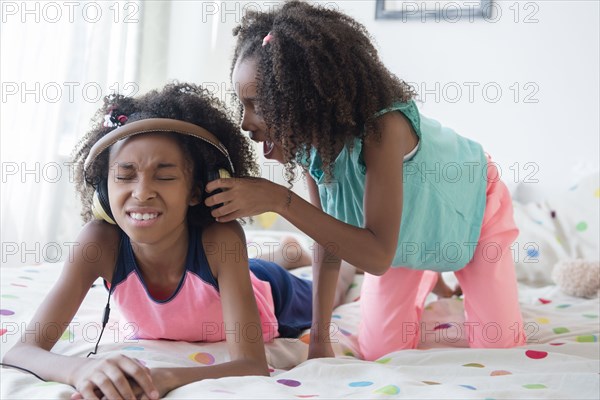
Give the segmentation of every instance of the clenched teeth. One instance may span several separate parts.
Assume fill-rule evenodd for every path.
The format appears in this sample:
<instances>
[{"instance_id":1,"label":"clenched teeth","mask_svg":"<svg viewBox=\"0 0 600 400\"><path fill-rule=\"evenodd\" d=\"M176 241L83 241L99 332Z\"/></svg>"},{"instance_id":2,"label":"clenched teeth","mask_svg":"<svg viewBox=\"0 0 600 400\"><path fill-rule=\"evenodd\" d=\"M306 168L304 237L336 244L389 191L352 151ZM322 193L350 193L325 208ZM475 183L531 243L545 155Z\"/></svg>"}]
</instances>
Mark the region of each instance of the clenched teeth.
<instances>
[{"instance_id":1,"label":"clenched teeth","mask_svg":"<svg viewBox=\"0 0 600 400\"><path fill-rule=\"evenodd\" d=\"M147 220L154 219L158 217L158 213L129 213L130 217L136 220Z\"/></svg>"}]
</instances>

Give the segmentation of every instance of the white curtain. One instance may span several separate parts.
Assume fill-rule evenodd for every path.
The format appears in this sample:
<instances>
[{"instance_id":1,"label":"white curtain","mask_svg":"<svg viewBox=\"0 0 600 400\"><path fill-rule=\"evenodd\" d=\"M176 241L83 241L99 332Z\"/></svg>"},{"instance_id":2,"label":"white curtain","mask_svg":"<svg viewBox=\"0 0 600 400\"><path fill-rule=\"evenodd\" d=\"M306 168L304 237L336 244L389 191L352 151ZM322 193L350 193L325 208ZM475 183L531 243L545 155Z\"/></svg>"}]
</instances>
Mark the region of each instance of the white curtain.
<instances>
[{"instance_id":1,"label":"white curtain","mask_svg":"<svg viewBox=\"0 0 600 400\"><path fill-rule=\"evenodd\" d=\"M17 265L65 259L81 225L70 165L70 153L77 140L89 129L91 116L102 103L102 97L117 90L123 93L133 94L139 91L138 78L138 52L143 11L141 1L121 2L12 2L4 4L0 34L2 92L0 125L2 178L1 185L1 218L2 266Z\"/></svg>"},{"instance_id":2,"label":"white curtain","mask_svg":"<svg viewBox=\"0 0 600 400\"><path fill-rule=\"evenodd\" d=\"M102 103L102 97L117 90L125 94L134 95L158 88L173 80L188 81L203 85L223 101L228 102L233 94L229 79L229 68L235 42L231 32L247 9L271 9L277 2L258 2L242 0L236 2L194 1L155 1L3 2L0 29L0 76L2 83L0 105L1 199L1 266L12 266L65 259L81 227L80 206L76 197L69 163L71 150L77 141L90 127L90 119ZM261 158L259 150L259 162L265 176L284 184L283 171ZM282 218L263 224L258 217L258 227L291 228ZM294 188L306 197L303 183L299 181Z\"/></svg>"}]
</instances>

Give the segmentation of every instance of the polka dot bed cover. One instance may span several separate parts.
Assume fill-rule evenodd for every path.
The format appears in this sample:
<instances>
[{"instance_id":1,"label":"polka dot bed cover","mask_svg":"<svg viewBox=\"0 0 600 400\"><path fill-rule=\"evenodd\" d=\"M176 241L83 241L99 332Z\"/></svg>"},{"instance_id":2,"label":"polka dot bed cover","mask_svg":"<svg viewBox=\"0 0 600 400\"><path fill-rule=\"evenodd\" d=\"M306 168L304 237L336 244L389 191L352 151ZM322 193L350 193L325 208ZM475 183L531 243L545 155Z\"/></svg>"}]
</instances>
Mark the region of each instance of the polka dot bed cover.
<instances>
[{"instance_id":1,"label":"polka dot bed cover","mask_svg":"<svg viewBox=\"0 0 600 400\"><path fill-rule=\"evenodd\" d=\"M599 300L571 297L565 294L547 278L534 281L519 269L534 268L536 275L548 275L557 256L553 246L546 245L550 231L560 225L560 235L555 235L556 242L566 243L571 237L585 243L595 243L597 255L598 240L573 236L583 234L582 221L597 231L598 193L597 185L592 191L593 206L587 216L568 215L546 231L539 241L526 236L536 234L546 223L550 228L557 219L557 208L549 203L516 207L515 216L522 233L516 243L541 243L533 253L528 250L523 253L531 264L517 258L516 263L519 280L519 295L527 338L526 345L510 349L470 349L466 343L462 299L439 299L430 294L424 312L418 349L393 352L373 362L361 361L356 338L360 317L359 303L362 275L357 275L347 295L347 302L334 310L332 317L335 358L307 360L307 331L296 339L277 339L265 345L270 369L270 377L233 377L200 381L179 388L169 393L165 398L182 399L215 398L293 398L338 399L344 398L409 399L600 399ZM193 343L136 339L132 328L123 321L115 306L99 347L98 358L118 353L139 359L149 367L178 367L211 365L227 361L229 357L225 343ZM25 326L63 267L58 263L1 268L0 342L2 355L26 333ZM57 353L84 357L95 346L107 293L100 283L91 289L74 319L53 349ZM10 368L1 368L0 399L69 399L75 389L65 384L41 381L31 375ZM250 254L278 242L287 233L271 231L247 231ZM566 206L580 214L586 209L571 200ZM310 266L293 271L300 276L311 278ZM571 246L577 253L581 257L582 246ZM564 227L569 224L574 225L573 235ZM453 285L453 275L444 274L449 283ZM578 192L574 199L582 199Z\"/></svg>"}]
</instances>

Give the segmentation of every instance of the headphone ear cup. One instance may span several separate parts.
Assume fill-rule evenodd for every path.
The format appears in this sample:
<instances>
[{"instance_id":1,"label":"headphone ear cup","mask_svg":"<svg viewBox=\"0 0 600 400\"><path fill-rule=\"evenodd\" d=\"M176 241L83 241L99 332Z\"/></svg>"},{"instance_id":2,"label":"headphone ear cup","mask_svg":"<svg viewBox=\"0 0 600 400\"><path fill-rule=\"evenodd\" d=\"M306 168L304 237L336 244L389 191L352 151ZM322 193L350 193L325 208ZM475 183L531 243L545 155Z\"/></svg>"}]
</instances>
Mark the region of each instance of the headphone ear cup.
<instances>
[{"instance_id":1,"label":"headphone ear cup","mask_svg":"<svg viewBox=\"0 0 600 400\"><path fill-rule=\"evenodd\" d=\"M217 179L224 178L231 178L231 174L230 173L227 169L223 168L219 168L218 170L213 170L208 172L207 177L207 183ZM217 189L209 194L209 196L215 194L220 193L223 191L221 189ZM211 210L218 208L224 204L217 204L213 206L212 205Z\"/></svg>"},{"instance_id":2,"label":"headphone ear cup","mask_svg":"<svg viewBox=\"0 0 600 400\"><path fill-rule=\"evenodd\" d=\"M115 225L114 217L110 208L109 200L108 195L107 180L103 179L99 184L96 189L93 196L92 209L93 214L96 219L103 220L111 224Z\"/></svg>"},{"instance_id":3,"label":"headphone ear cup","mask_svg":"<svg viewBox=\"0 0 600 400\"><path fill-rule=\"evenodd\" d=\"M230 173L227 169L223 168L219 168L218 170L212 170L207 172L207 178L206 176L207 181L206 183L222 178L231 178L231 174Z\"/></svg>"},{"instance_id":4,"label":"headphone ear cup","mask_svg":"<svg viewBox=\"0 0 600 400\"><path fill-rule=\"evenodd\" d=\"M221 178L231 178L231 174L230 173L227 169L221 168L218 171L218 177Z\"/></svg>"}]
</instances>

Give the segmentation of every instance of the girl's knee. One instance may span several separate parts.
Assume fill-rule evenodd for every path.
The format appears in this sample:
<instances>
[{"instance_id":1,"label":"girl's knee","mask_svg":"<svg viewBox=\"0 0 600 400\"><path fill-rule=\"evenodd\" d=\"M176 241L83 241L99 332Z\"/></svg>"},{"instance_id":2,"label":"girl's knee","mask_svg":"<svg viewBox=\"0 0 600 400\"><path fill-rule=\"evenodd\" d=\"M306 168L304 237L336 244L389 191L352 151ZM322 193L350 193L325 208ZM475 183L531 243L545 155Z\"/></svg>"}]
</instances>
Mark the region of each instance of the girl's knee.
<instances>
[{"instance_id":1,"label":"girl's knee","mask_svg":"<svg viewBox=\"0 0 600 400\"><path fill-rule=\"evenodd\" d=\"M359 350L363 359L369 361L374 361L388 354L396 351L405 350L416 349L419 342L419 327L418 323L405 323L400 331L392 332L380 332L376 335L371 334L363 329L359 329L358 342Z\"/></svg>"}]
</instances>

